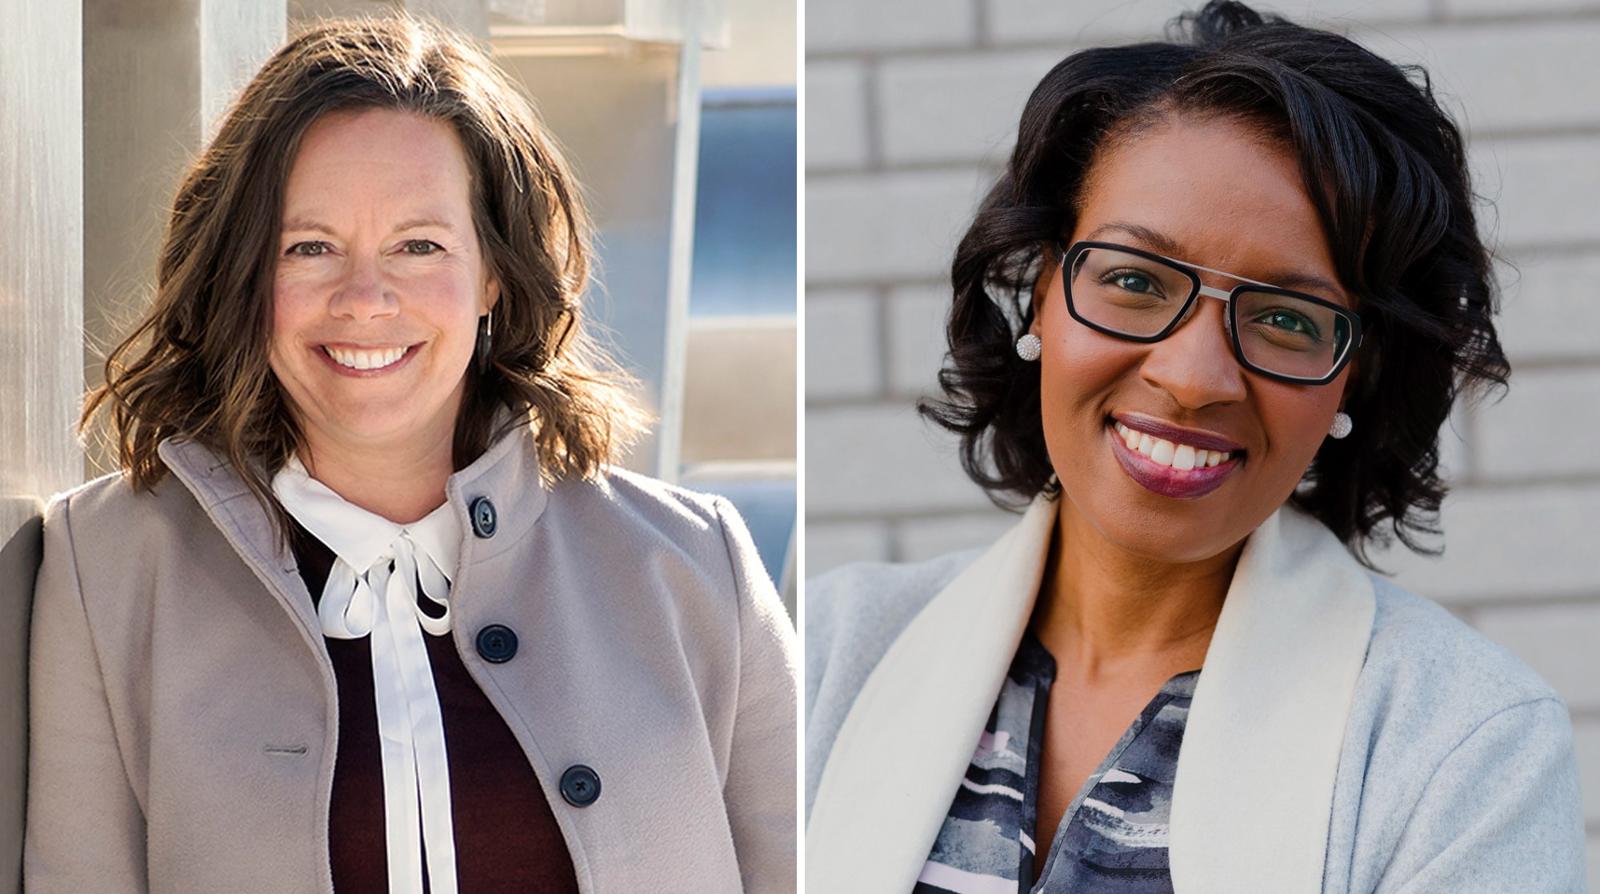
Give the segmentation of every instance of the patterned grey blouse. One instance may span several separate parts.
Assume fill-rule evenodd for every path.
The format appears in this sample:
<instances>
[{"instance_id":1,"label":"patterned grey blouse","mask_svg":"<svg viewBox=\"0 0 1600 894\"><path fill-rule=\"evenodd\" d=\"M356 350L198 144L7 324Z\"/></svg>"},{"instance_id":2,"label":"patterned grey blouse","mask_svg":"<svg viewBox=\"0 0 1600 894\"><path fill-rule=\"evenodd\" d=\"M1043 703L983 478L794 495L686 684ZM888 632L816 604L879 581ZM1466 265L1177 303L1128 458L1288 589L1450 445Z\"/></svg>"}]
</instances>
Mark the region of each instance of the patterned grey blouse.
<instances>
[{"instance_id":1,"label":"patterned grey blouse","mask_svg":"<svg viewBox=\"0 0 1600 894\"><path fill-rule=\"evenodd\" d=\"M1171 894L1167 847L1169 810L1178 754L1199 669L1173 675L1125 731L1070 804L1050 844L1041 879L1033 879L1039 771L1047 696L1056 672L1053 658L1030 630L1025 633L987 725L912 894Z\"/></svg>"}]
</instances>

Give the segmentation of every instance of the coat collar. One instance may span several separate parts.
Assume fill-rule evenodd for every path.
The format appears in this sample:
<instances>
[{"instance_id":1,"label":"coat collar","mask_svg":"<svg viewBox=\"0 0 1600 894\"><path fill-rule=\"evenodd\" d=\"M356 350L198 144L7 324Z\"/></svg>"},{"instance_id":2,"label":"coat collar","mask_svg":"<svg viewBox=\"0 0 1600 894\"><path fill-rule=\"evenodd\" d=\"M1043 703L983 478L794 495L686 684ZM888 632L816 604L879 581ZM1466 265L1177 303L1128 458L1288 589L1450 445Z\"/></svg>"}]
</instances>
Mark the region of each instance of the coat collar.
<instances>
[{"instance_id":1,"label":"coat collar","mask_svg":"<svg viewBox=\"0 0 1600 894\"><path fill-rule=\"evenodd\" d=\"M447 478L446 499L458 519L461 539L458 576L474 562L490 558L518 544L542 514L549 500L529 422L522 418L515 427L489 446L475 461ZM168 469L184 485L242 559L300 623L309 640L320 645L323 634L312 602L297 597L297 564L291 552L274 539L271 521L227 459L202 443L170 436L158 445L158 454ZM488 498L495 508L496 526L493 538L476 537L468 509L478 497ZM495 430L514 417L504 408L496 416Z\"/></svg>"},{"instance_id":2,"label":"coat collar","mask_svg":"<svg viewBox=\"0 0 1600 894\"><path fill-rule=\"evenodd\" d=\"M1333 534L1314 519L1286 505L1252 533L1240 557L1195 690L1179 756L1170 823L1169 861L1175 889L1191 894L1255 890L1310 894L1320 891L1338 757L1376 612L1372 582ZM1040 496L1017 524L939 592L891 644L858 693L838 733L820 781L806 833L807 882L821 890L845 892L910 891L925 862L1031 614L1056 520L1057 503ZM1250 803L1240 803L1241 786L1248 786Z\"/></svg>"}]
</instances>

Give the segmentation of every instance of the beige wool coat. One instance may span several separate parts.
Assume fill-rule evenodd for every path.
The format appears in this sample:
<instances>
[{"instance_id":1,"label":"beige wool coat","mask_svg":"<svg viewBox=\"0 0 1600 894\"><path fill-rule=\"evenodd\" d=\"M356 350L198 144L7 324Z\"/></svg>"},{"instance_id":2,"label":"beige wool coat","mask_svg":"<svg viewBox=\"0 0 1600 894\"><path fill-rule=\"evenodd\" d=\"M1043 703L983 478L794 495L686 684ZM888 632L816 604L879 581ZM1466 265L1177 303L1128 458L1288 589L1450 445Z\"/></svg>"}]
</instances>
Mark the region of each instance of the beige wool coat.
<instances>
[{"instance_id":1,"label":"beige wool coat","mask_svg":"<svg viewBox=\"0 0 1600 894\"><path fill-rule=\"evenodd\" d=\"M539 778L566 841L581 890L589 892L786 892L795 887L797 661L794 632L741 521L726 502L617 470L598 480L542 485L532 437L521 427L447 481L447 498L456 508L464 537L451 599L452 637L469 671L512 730ZM267 517L229 465L198 443L169 440L158 451L172 473L151 492L137 493L115 474L55 497L48 507L31 630L29 783L23 876L28 894L115 892L330 892L329 811L338 731L335 677L315 611L290 552L276 549ZM574 806L561 796L561 775L579 764L599 774L601 795L587 806ZM495 664L480 656L474 637L489 624L510 627L519 643L510 659ZM474 529L467 507L484 496L497 511L492 537Z\"/></svg>"}]
</instances>

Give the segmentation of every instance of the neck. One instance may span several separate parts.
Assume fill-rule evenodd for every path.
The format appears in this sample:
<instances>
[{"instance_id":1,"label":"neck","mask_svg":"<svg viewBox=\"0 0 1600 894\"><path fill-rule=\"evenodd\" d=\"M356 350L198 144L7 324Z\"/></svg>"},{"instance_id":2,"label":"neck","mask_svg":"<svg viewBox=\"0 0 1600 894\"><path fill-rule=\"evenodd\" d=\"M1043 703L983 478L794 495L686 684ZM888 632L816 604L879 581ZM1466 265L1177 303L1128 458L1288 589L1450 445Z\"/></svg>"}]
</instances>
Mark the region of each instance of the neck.
<instances>
[{"instance_id":1,"label":"neck","mask_svg":"<svg viewBox=\"0 0 1600 894\"><path fill-rule=\"evenodd\" d=\"M410 524L426 516L445 502L445 484L453 471L453 430L411 437L394 444L335 444L306 430L307 449L300 456L310 475L350 503L398 524Z\"/></svg>"},{"instance_id":2,"label":"neck","mask_svg":"<svg viewBox=\"0 0 1600 894\"><path fill-rule=\"evenodd\" d=\"M1071 678L1089 685L1101 681L1151 676L1162 679L1202 664L1243 544L1239 543L1215 557L1189 563L1165 563L1129 551L1109 541L1076 512L1064 495L1061 499L1039 599L1032 622L1036 634L1057 660L1057 678Z\"/></svg>"}]
</instances>

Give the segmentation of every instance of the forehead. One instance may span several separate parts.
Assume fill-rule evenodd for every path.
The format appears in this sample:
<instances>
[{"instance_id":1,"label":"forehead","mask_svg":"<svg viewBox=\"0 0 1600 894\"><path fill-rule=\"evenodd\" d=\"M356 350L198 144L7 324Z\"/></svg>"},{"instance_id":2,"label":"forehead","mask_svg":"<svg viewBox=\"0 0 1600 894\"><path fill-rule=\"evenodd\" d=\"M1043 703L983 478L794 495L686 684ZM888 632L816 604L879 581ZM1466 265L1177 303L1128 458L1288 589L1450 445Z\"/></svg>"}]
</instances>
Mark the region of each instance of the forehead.
<instances>
[{"instance_id":1,"label":"forehead","mask_svg":"<svg viewBox=\"0 0 1600 894\"><path fill-rule=\"evenodd\" d=\"M1194 119L1179 116L1106 148L1097 155L1083 189L1074 240L1089 238L1089 234L1113 222L1133 223L1166 236L1169 244L1144 246L1191 262L1269 281L1272 273L1296 271L1334 279L1335 265L1316 209L1304 187L1298 161L1283 143L1269 139L1256 128L1225 119ZM1113 241L1138 242L1120 229L1098 236Z\"/></svg>"},{"instance_id":2,"label":"forehead","mask_svg":"<svg viewBox=\"0 0 1600 894\"><path fill-rule=\"evenodd\" d=\"M313 123L303 135L287 179L285 203L290 216L299 212L327 218L362 208L424 204L431 208L446 206L461 214L469 210L470 171L466 154L455 128L447 122L409 112L387 109L330 112Z\"/></svg>"}]
</instances>

